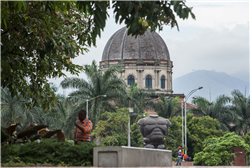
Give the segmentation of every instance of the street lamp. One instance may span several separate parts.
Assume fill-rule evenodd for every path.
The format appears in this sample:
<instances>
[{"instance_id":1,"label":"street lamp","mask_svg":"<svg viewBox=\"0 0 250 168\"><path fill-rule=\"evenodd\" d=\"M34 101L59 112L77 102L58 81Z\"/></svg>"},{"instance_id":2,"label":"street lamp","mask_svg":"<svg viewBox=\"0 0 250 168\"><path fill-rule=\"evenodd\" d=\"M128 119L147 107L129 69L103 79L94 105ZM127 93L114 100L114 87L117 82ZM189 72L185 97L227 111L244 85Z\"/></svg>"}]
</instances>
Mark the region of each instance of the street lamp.
<instances>
[{"instance_id":1,"label":"street lamp","mask_svg":"<svg viewBox=\"0 0 250 168\"><path fill-rule=\"evenodd\" d=\"M95 97L90 99L85 99L79 98L81 99L87 102L86 111L87 112L86 116L88 119L88 103L89 101L99 97L106 97L106 95L99 95ZM76 96L68 96L68 98L75 97L80 98Z\"/></svg>"},{"instance_id":2,"label":"street lamp","mask_svg":"<svg viewBox=\"0 0 250 168\"><path fill-rule=\"evenodd\" d=\"M186 118L187 120L186 107L186 103L188 99L192 94L198 90L202 89L204 87L200 87L198 88L193 90L184 98L185 108L185 147L187 147L187 126L186 125L187 123ZM185 149L185 153L187 156L187 149Z\"/></svg>"},{"instance_id":3,"label":"street lamp","mask_svg":"<svg viewBox=\"0 0 250 168\"><path fill-rule=\"evenodd\" d=\"M131 145L131 143L130 139L131 141L130 136L130 113L134 112L133 111L133 107L129 107L128 110L129 108L128 119L129 117L128 128L128 147L132 146Z\"/></svg>"}]
</instances>

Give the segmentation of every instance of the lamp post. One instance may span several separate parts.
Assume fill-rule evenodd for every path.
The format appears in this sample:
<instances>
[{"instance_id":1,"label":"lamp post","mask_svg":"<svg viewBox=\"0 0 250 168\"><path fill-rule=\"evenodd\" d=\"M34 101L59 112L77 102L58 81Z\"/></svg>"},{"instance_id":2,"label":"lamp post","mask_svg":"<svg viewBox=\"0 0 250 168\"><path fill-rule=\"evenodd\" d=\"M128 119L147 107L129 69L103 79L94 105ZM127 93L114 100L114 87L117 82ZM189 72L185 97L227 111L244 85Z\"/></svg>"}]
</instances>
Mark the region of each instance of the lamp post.
<instances>
[{"instance_id":1,"label":"lamp post","mask_svg":"<svg viewBox=\"0 0 250 168\"><path fill-rule=\"evenodd\" d=\"M88 103L89 101L99 97L106 97L106 95L99 95L93 98L90 99L82 99L83 100L87 102L86 111L87 114L86 114L86 117L88 118ZM69 99L70 97L76 97L79 98L79 97L76 96L68 96ZM80 99L81 99L81 98Z\"/></svg>"},{"instance_id":2,"label":"lamp post","mask_svg":"<svg viewBox=\"0 0 250 168\"><path fill-rule=\"evenodd\" d=\"M187 126L186 125L187 123L186 118L187 120L186 107L186 103L188 99L192 94L198 90L202 89L204 87L200 87L198 88L193 90L184 98L185 102L184 100L185 106L185 147L187 147ZM187 149L185 149L185 153L187 156Z\"/></svg>"},{"instance_id":3,"label":"lamp post","mask_svg":"<svg viewBox=\"0 0 250 168\"><path fill-rule=\"evenodd\" d=\"M184 149L184 142L183 129L183 101L181 101L182 113L182 149ZM183 156L183 160L184 162L184 158Z\"/></svg>"},{"instance_id":4,"label":"lamp post","mask_svg":"<svg viewBox=\"0 0 250 168\"><path fill-rule=\"evenodd\" d=\"M131 141L129 140L131 140L130 135L130 113L134 112L133 111L133 108L131 107L127 108L129 109L128 118L129 118L128 127L128 147L132 146L131 145Z\"/></svg>"}]
</instances>

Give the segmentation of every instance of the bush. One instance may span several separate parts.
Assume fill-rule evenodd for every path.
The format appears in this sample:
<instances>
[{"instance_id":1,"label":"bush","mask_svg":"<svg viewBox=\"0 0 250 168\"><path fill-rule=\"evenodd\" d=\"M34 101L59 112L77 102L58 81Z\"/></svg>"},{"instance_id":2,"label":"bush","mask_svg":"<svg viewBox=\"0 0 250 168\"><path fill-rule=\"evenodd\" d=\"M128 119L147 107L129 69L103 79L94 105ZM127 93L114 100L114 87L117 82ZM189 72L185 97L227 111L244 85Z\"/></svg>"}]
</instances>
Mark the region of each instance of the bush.
<instances>
[{"instance_id":1,"label":"bush","mask_svg":"<svg viewBox=\"0 0 250 168\"><path fill-rule=\"evenodd\" d=\"M210 138L204 141L203 144L204 148L203 151L199 152L200 153L195 154L194 160L194 164L198 165L209 166L220 166L231 165L233 161L233 158L236 158L235 153L233 153L233 148L235 147L239 147L243 149L248 153L250 152L250 148L249 144L246 144L243 138L233 132L232 133L228 133L223 136L224 137L214 138Z\"/></svg>"},{"instance_id":2,"label":"bush","mask_svg":"<svg viewBox=\"0 0 250 168\"><path fill-rule=\"evenodd\" d=\"M26 164L53 164L58 165L81 166L89 166L93 165L93 147L95 147L94 143L90 142L84 142L77 144L79 145L74 145L70 143L62 141L57 141L53 142L53 140L44 140L40 143L33 142L20 145L16 145L8 146L6 145L2 146L1 154L2 158L1 159L1 163L8 163L12 157L17 158L19 162L23 162Z\"/></svg>"}]
</instances>

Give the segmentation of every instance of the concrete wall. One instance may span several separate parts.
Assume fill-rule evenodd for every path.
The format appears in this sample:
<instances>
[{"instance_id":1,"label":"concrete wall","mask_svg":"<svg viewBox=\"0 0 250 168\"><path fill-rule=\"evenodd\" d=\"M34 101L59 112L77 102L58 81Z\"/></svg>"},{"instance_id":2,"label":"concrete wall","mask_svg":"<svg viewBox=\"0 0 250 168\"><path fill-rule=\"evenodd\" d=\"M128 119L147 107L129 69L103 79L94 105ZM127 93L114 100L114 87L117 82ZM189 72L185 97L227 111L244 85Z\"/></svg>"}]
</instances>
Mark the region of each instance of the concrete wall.
<instances>
[{"instance_id":1,"label":"concrete wall","mask_svg":"<svg viewBox=\"0 0 250 168\"><path fill-rule=\"evenodd\" d=\"M172 151L168 150L151 149L147 148L140 148L121 146L109 146L105 147L95 147L94 150L94 167L171 167L172 165Z\"/></svg>"}]
</instances>

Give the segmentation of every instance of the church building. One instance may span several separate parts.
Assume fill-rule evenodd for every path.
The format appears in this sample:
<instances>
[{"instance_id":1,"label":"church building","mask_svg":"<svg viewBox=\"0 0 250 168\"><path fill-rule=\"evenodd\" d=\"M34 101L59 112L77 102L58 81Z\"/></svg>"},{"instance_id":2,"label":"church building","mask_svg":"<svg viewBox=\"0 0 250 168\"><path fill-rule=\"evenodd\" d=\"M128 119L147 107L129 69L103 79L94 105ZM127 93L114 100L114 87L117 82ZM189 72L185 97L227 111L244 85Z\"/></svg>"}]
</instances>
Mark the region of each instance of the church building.
<instances>
[{"instance_id":1,"label":"church building","mask_svg":"<svg viewBox=\"0 0 250 168\"><path fill-rule=\"evenodd\" d=\"M104 49L100 63L100 67L103 72L109 67L115 64L118 64L124 67L122 72L116 75L118 78L122 78L128 86L137 83L138 88L149 88L154 90L157 94L170 95L173 93L172 80L172 73L173 63L170 59L170 55L167 46L164 41L158 33L147 30L144 35L138 35L135 39L135 36L128 35L128 28L124 27L113 34L107 43Z\"/></svg>"}]
</instances>

